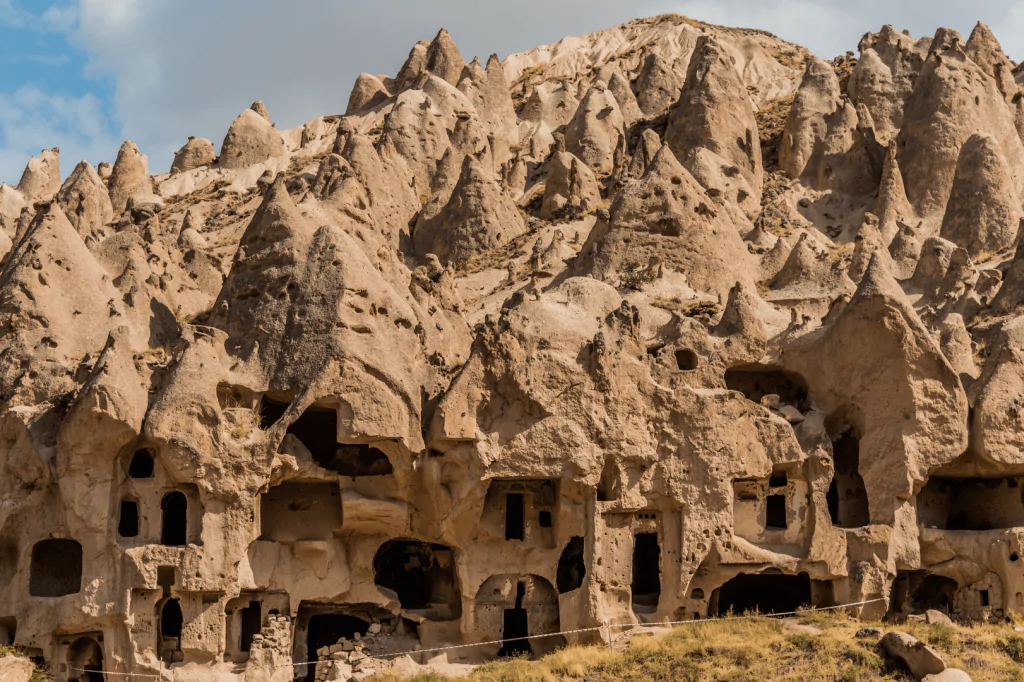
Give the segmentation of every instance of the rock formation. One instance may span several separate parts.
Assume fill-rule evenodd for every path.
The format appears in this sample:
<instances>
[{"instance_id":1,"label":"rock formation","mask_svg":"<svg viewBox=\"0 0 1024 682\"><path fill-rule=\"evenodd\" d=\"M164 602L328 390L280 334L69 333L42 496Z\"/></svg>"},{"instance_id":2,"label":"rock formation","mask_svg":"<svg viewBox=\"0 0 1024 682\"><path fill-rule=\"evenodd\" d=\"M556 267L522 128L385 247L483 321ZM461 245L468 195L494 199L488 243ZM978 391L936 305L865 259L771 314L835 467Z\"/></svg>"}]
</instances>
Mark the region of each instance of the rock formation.
<instances>
[{"instance_id":1,"label":"rock formation","mask_svg":"<svg viewBox=\"0 0 1024 682\"><path fill-rule=\"evenodd\" d=\"M189 139L167 174L153 175L136 144L125 141L113 166L80 163L61 186L56 150L31 160L19 186L0 185L0 636L44 661L58 682L138 675L178 682L364 679L402 652L411 667L442 646L453 664L608 640L608 628L813 605L844 605L852 616L997 621L1023 612L1024 244L1021 239L1024 148L1017 130L1022 99L994 35L980 24L966 44L949 29L920 40L886 27L861 39L858 55L826 62L765 32L719 27L668 14L508 56L466 63L447 31L414 46L398 75L360 75L343 116L330 113L278 132L259 101L229 124L219 158L207 140ZM928 649L895 634L884 646L891 656L917 662Z\"/></svg>"}]
</instances>

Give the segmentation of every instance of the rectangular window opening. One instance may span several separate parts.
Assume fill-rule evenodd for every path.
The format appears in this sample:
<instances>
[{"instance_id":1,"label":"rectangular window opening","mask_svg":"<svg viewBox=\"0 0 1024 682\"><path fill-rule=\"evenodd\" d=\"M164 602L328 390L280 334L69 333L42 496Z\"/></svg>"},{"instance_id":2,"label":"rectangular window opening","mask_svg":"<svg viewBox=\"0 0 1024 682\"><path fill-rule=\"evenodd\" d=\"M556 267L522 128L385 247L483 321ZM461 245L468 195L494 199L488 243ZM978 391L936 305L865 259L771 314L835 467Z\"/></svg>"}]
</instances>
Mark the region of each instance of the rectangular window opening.
<instances>
[{"instance_id":1,"label":"rectangular window opening","mask_svg":"<svg viewBox=\"0 0 1024 682\"><path fill-rule=\"evenodd\" d=\"M506 497L505 540L523 540L525 536L525 511L523 495L519 493L508 493Z\"/></svg>"}]
</instances>

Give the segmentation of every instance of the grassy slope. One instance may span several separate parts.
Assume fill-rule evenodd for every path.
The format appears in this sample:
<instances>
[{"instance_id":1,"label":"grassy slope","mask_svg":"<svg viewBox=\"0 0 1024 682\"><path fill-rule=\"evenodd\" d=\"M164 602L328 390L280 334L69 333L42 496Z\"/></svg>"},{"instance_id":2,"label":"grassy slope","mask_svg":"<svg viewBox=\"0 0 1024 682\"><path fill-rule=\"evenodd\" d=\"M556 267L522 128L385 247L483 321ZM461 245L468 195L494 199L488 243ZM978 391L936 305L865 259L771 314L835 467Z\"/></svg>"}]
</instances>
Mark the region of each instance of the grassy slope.
<instances>
[{"instance_id":1,"label":"grassy slope","mask_svg":"<svg viewBox=\"0 0 1024 682\"><path fill-rule=\"evenodd\" d=\"M653 680L778 680L807 681L912 680L909 674L888 668L876 649L875 639L859 640L854 637L857 629L873 625L888 630L894 627L854 620L839 612L802 614L800 622L821 629L820 635L794 632L778 621L767 619L733 619L682 626L659 638L639 637L632 640L625 651L613 653L604 647L568 647L534 662L521 659L489 663L479 668L467 679L473 682L542 682L566 680L649 682ZM940 650L948 665L966 670L975 682L990 680L1024 682L1024 636L1014 632L1012 624L949 627L909 622L898 627ZM438 682L447 678L435 675L422 675L412 678L416 682ZM372 678L378 682L396 682L399 678L383 675Z\"/></svg>"}]
</instances>

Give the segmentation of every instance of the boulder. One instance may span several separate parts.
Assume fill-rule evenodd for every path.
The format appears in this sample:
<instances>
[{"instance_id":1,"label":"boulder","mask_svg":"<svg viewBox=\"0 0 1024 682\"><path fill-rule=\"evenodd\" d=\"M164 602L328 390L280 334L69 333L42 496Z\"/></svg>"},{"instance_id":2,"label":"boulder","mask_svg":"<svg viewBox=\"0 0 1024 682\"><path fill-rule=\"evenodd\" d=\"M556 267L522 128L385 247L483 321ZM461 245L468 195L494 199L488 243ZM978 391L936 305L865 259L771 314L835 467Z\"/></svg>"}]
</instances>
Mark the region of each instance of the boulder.
<instances>
[{"instance_id":1,"label":"boulder","mask_svg":"<svg viewBox=\"0 0 1024 682\"><path fill-rule=\"evenodd\" d=\"M921 679L927 676L940 674L946 670L946 665L940 654L933 648L919 641L910 635L899 631L892 631L885 634L879 642L881 649L890 657L901 661L916 678Z\"/></svg>"}]
</instances>

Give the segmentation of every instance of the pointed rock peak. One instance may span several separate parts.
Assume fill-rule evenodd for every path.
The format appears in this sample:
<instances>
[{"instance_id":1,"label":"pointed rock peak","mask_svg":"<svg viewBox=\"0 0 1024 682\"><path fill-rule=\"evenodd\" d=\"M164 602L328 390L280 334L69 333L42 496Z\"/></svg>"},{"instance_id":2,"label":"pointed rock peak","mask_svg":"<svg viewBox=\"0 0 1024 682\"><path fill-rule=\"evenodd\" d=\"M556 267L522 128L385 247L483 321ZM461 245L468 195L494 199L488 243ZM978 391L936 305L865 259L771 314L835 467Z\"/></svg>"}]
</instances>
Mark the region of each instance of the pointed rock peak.
<instances>
[{"instance_id":1,"label":"pointed rock peak","mask_svg":"<svg viewBox=\"0 0 1024 682\"><path fill-rule=\"evenodd\" d=\"M346 111L346 116L355 114L365 109L379 104L387 100L390 96L386 86L377 76L363 72L357 78L351 91Z\"/></svg>"},{"instance_id":2,"label":"pointed rock peak","mask_svg":"<svg viewBox=\"0 0 1024 682\"><path fill-rule=\"evenodd\" d=\"M682 82L670 63L657 53L650 53L645 59L636 80L636 88L638 104L642 110L647 116L652 117L659 115L664 112L677 100Z\"/></svg>"},{"instance_id":3,"label":"pointed rock peak","mask_svg":"<svg viewBox=\"0 0 1024 682\"><path fill-rule=\"evenodd\" d=\"M737 282L729 291L726 305L721 319L714 329L714 336L730 336L736 334L743 336L749 336L758 341L767 341L767 333L758 313L756 300L746 289L742 283Z\"/></svg>"},{"instance_id":4,"label":"pointed rock peak","mask_svg":"<svg viewBox=\"0 0 1024 682\"><path fill-rule=\"evenodd\" d=\"M897 155L897 143L894 139L888 147L883 167L882 178L874 211L879 218L881 232L884 240L888 243L893 239L897 232L899 223L913 221L914 213L907 198L902 175L899 167Z\"/></svg>"},{"instance_id":5,"label":"pointed rock peak","mask_svg":"<svg viewBox=\"0 0 1024 682\"><path fill-rule=\"evenodd\" d=\"M816 248L809 232L803 232L796 243L790 251L781 269L770 282L770 288L777 290L795 285L806 284L823 286L829 278L831 268L826 253Z\"/></svg>"},{"instance_id":6,"label":"pointed rock peak","mask_svg":"<svg viewBox=\"0 0 1024 682\"><path fill-rule=\"evenodd\" d=\"M986 134L974 134L961 147L956 167L953 184L942 223L940 235L967 250L974 258L979 259L1008 248L1013 244L1022 215L1021 204L1016 191L1011 170L996 138Z\"/></svg>"},{"instance_id":7,"label":"pointed rock peak","mask_svg":"<svg viewBox=\"0 0 1024 682\"><path fill-rule=\"evenodd\" d=\"M851 301L851 305L859 298L874 296L882 296L906 303L904 293L888 268L888 260L880 250L879 252L874 253ZM911 307L907 303L907 308Z\"/></svg>"},{"instance_id":8,"label":"pointed rock peak","mask_svg":"<svg viewBox=\"0 0 1024 682\"><path fill-rule=\"evenodd\" d=\"M57 201L73 226L88 244L102 240L106 235L105 226L113 219L113 210L107 189L96 170L87 161L82 160L68 177L56 196Z\"/></svg>"},{"instance_id":9,"label":"pointed rock peak","mask_svg":"<svg viewBox=\"0 0 1024 682\"><path fill-rule=\"evenodd\" d=\"M424 70L427 63L427 52L430 45L430 41L419 41L414 45L401 69L395 78L395 92L400 92L408 89Z\"/></svg>"},{"instance_id":10,"label":"pointed rock peak","mask_svg":"<svg viewBox=\"0 0 1024 682\"><path fill-rule=\"evenodd\" d=\"M60 176L59 147L47 150L42 150L39 156L30 159L22 175L17 188L25 197L26 202L30 205L40 200L51 197L58 191L61 185Z\"/></svg>"},{"instance_id":11,"label":"pointed rock peak","mask_svg":"<svg viewBox=\"0 0 1024 682\"><path fill-rule=\"evenodd\" d=\"M900 280L908 279L912 276L920 255L922 246L918 237L919 229L904 223L899 223L898 231L889 245L889 253L893 263L893 274Z\"/></svg>"},{"instance_id":12,"label":"pointed rock peak","mask_svg":"<svg viewBox=\"0 0 1024 682\"><path fill-rule=\"evenodd\" d=\"M136 144L130 140L126 140L122 145L119 151L110 175L108 186L112 207L115 215L119 215L125 208L130 199L140 200L144 202L152 202L154 198L148 167L148 158L142 154Z\"/></svg>"},{"instance_id":13,"label":"pointed rock peak","mask_svg":"<svg viewBox=\"0 0 1024 682\"><path fill-rule=\"evenodd\" d=\"M655 154L653 158L646 169L645 176L650 175L655 175L668 176L675 173L684 173L689 177L689 173L682 166L673 152L668 145L662 145Z\"/></svg>"},{"instance_id":14,"label":"pointed rock peak","mask_svg":"<svg viewBox=\"0 0 1024 682\"><path fill-rule=\"evenodd\" d=\"M427 49L425 66L427 70L453 85L457 85L465 65L463 58L447 30L442 28Z\"/></svg>"},{"instance_id":15,"label":"pointed rock peak","mask_svg":"<svg viewBox=\"0 0 1024 682\"><path fill-rule=\"evenodd\" d=\"M967 55L976 63L984 67L1007 58L998 40L987 25L979 21L972 31L964 48Z\"/></svg>"},{"instance_id":16,"label":"pointed rock peak","mask_svg":"<svg viewBox=\"0 0 1024 682\"><path fill-rule=\"evenodd\" d=\"M183 219L179 233L190 229L195 230L198 232L202 226L201 222L197 217L193 209L189 207Z\"/></svg>"},{"instance_id":17,"label":"pointed rock peak","mask_svg":"<svg viewBox=\"0 0 1024 682\"><path fill-rule=\"evenodd\" d=\"M265 119L269 124L271 121L271 117L270 119L269 113L263 101L261 100L257 100L251 104L250 109Z\"/></svg>"},{"instance_id":18,"label":"pointed rock peak","mask_svg":"<svg viewBox=\"0 0 1024 682\"><path fill-rule=\"evenodd\" d=\"M492 53L489 57L486 63L486 71L490 74L495 69L499 70L504 78L504 69L498 56L496 53Z\"/></svg>"}]
</instances>

